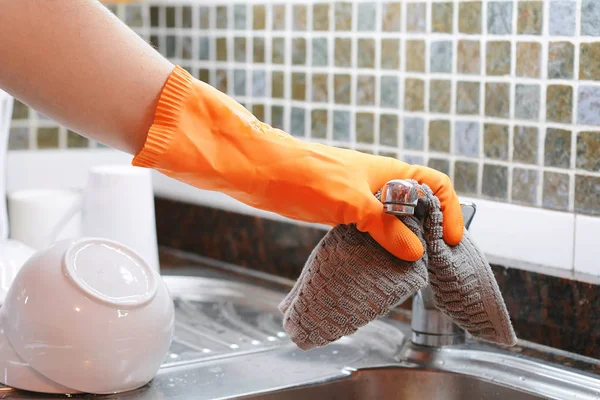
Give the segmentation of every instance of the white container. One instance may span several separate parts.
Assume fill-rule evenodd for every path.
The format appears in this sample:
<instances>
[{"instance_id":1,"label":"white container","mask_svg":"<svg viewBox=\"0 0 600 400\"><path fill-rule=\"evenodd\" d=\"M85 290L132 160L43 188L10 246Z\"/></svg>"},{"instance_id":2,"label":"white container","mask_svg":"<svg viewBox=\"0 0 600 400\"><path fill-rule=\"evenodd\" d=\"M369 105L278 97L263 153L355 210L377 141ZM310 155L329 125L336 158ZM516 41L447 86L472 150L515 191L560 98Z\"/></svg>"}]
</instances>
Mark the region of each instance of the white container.
<instances>
[{"instance_id":1,"label":"white container","mask_svg":"<svg viewBox=\"0 0 600 400\"><path fill-rule=\"evenodd\" d=\"M37 253L27 261L15 279L0 313L5 337L18 356L34 370L56 384L75 391L98 394L118 393L142 387L154 378L169 349L174 329L174 306L165 284L159 274L138 254L128 247L106 239L84 238L75 240L63 240Z\"/></svg>"},{"instance_id":2,"label":"white container","mask_svg":"<svg viewBox=\"0 0 600 400\"><path fill-rule=\"evenodd\" d=\"M36 250L42 249L56 240L51 236L55 227L68 211L78 204L81 196L79 192L72 190L52 189L17 190L8 194L10 237L27 245ZM69 221L61 230L61 235L55 239L74 238L80 236L80 218L77 216Z\"/></svg>"},{"instance_id":3,"label":"white container","mask_svg":"<svg viewBox=\"0 0 600 400\"><path fill-rule=\"evenodd\" d=\"M105 238L119 242L135 250L157 271L159 271L159 262L156 230L154 200L152 181L150 170L126 165L101 165L90 168L88 180L81 203L71 209L57 226L56 232L62 232L62 226L74 216L81 213L81 236L100 237Z\"/></svg>"},{"instance_id":4,"label":"white container","mask_svg":"<svg viewBox=\"0 0 600 400\"><path fill-rule=\"evenodd\" d=\"M7 174L6 169L8 145L8 139L14 101L13 97L0 89L0 241L6 240L8 237L8 219L5 199L6 195L6 184Z\"/></svg>"}]
</instances>

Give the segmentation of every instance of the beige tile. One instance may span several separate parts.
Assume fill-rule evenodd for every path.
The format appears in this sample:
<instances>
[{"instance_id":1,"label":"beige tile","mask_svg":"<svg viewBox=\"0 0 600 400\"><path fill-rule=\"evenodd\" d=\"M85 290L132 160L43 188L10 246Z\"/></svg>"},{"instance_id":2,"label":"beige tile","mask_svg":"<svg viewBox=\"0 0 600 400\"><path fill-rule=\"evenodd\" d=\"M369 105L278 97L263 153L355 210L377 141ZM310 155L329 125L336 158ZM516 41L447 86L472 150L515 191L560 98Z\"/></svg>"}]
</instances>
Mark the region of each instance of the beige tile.
<instances>
[{"instance_id":1,"label":"beige tile","mask_svg":"<svg viewBox=\"0 0 600 400\"><path fill-rule=\"evenodd\" d=\"M425 72L425 41L421 40L406 40L406 50L405 54L406 66L406 70L409 72Z\"/></svg>"},{"instance_id":2,"label":"beige tile","mask_svg":"<svg viewBox=\"0 0 600 400\"><path fill-rule=\"evenodd\" d=\"M541 51L541 44L537 42L519 42L517 45L517 57L516 72L517 76L523 77L540 78Z\"/></svg>"},{"instance_id":3,"label":"beige tile","mask_svg":"<svg viewBox=\"0 0 600 400\"><path fill-rule=\"evenodd\" d=\"M481 14L482 5L480 1L467 1L459 3L459 32L469 34L477 34L481 33L482 29L482 12Z\"/></svg>"},{"instance_id":4,"label":"beige tile","mask_svg":"<svg viewBox=\"0 0 600 400\"><path fill-rule=\"evenodd\" d=\"M404 106L405 110L410 111L424 111L424 80L409 78L405 80L405 95Z\"/></svg>"},{"instance_id":5,"label":"beige tile","mask_svg":"<svg viewBox=\"0 0 600 400\"><path fill-rule=\"evenodd\" d=\"M508 41L492 41L487 43L486 48L486 75L492 75L497 76L510 74L511 62L511 43Z\"/></svg>"},{"instance_id":6,"label":"beige tile","mask_svg":"<svg viewBox=\"0 0 600 400\"><path fill-rule=\"evenodd\" d=\"M459 40L457 50L458 54L457 59L457 72L464 74L480 74L481 68L481 64L480 45L479 41L463 40Z\"/></svg>"}]
</instances>

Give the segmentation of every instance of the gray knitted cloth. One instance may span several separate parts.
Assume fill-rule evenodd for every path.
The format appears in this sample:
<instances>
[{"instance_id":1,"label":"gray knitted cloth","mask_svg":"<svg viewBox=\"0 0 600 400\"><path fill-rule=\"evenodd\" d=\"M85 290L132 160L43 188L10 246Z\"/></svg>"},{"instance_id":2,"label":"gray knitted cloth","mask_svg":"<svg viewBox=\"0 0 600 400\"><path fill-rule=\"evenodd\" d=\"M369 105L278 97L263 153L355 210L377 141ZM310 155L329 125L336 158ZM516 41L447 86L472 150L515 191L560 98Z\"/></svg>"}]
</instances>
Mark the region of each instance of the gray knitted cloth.
<instances>
[{"instance_id":1,"label":"gray knitted cloth","mask_svg":"<svg viewBox=\"0 0 600 400\"><path fill-rule=\"evenodd\" d=\"M304 350L320 347L351 334L371 321L383 316L430 282L436 307L473 336L487 341L510 346L516 344L516 338L506 307L491 269L480 249L476 246L466 230L462 242L455 246L449 246L442 240L442 215L439 201L425 184L420 186L425 195L420 199L414 216L401 218L405 225L421 239L425 250L424 256L416 262L406 262L391 255L367 234L358 231L354 225L339 225L327 233L311 254L296 284L280 305L280 309L284 314L283 326L293 342Z\"/></svg>"}]
</instances>

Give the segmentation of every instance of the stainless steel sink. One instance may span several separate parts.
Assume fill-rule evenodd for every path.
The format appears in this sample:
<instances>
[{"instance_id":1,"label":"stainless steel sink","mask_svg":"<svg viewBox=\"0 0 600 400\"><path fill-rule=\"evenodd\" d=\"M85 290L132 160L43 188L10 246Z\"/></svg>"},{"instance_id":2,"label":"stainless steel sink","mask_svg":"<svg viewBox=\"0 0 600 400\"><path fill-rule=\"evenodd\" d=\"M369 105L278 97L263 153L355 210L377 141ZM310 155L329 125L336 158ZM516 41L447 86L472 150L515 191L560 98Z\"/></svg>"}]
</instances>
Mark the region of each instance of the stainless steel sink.
<instances>
[{"instance_id":1,"label":"stainless steel sink","mask_svg":"<svg viewBox=\"0 0 600 400\"><path fill-rule=\"evenodd\" d=\"M501 399L522 400L545 399L544 397L526 393L471 377L453 373L428 370L417 370L393 368L383 368L359 371L352 374L349 378L318 385L314 385L262 395L249 397L267 400L300 400L309 399L352 400L369 400L373 399L384 400L429 399L452 400L477 399Z\"/></svg>"},{"instance_id":2,"label":"stainless steel sink","mask_svg":"<svg viewBox=\"0 0 600 400\"><path fill-rule=\"evenodd\" d=\"M219 279L183 276L164 276L175 301L176 311L176 334L170 350L157 376L148 386L135 391L111 396L73 396L78 398L143 400L228 399L238 398L259 399L440 399L600 399L600 378L587 373L534 359L492 346L470 341L464 344L434 348L412 344L410 324L387 318L371 323L354 334L322 348L306 352L298 349L282 331L281 312L276 308L284 294L253 285ZM33 399L50 397L0 387L0 398Z\"/></svg>"}]
</instances>

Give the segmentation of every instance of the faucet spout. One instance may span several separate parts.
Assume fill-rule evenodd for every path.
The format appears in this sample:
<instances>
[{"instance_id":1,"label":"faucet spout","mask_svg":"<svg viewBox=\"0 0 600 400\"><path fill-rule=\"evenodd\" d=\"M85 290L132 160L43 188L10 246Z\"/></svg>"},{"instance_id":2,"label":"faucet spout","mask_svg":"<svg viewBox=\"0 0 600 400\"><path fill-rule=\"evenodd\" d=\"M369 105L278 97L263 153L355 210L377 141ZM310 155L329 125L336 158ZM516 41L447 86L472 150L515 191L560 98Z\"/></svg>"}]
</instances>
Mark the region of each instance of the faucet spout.
<instances>
[{"instance_id":1,"label":"faucet spout","mask_svg":"<svg viewBox=\"0 0 600 400\"><path fill-rule=\"evenodd\" d=\"M413 296L411 325L412 331L412 340L414 344L432 347L439 347L464 343L466 335L464 331L455 324L434 306L433 291L429 285ZM381 198L386 213L397 216L407 216L414 215L415 209L418 203L418 199L424 195L422 191L411 182L404 180L393 180L386 183L382 189ZM465 227L468 229L475 215L476 207L473 203L461 203Z\"/></svg>"}]
</instances>

